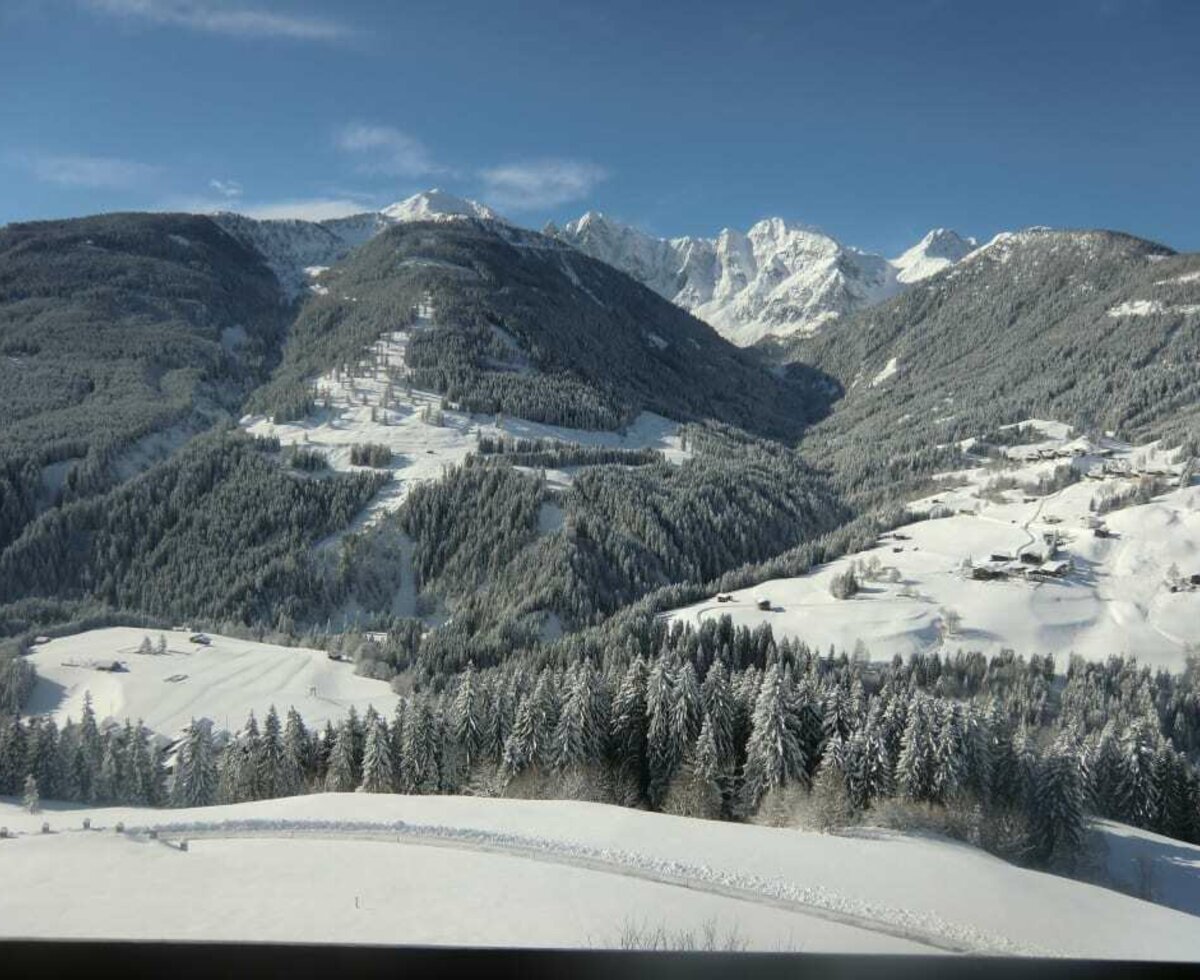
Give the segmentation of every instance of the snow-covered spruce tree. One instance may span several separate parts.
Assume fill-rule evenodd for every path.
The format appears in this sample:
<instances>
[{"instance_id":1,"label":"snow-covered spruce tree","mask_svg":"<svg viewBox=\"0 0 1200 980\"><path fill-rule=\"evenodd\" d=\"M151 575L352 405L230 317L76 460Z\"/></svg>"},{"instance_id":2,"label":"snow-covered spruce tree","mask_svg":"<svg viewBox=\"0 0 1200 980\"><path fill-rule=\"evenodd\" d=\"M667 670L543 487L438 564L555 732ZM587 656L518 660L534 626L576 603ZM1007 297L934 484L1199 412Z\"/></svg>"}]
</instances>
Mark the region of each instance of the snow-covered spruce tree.
<instances>
[{"instance_id":1,"label":"snow-covered spruce tree","mask_svg":"<svg viewBox=\"0 0 1200 980\"><path fill-rule=\"evenodd\" d=\"M185 731L177 756L172 789L172 803L179 807L194 807L209 806L216 802L217 786L216 763L211 724L207 719L193 719Z\"/></svg>"},{"instance_id":2,"label":"snow-covered spruce tree","mask_svg":"<svg viewBox=\"0 0 1200 980\"><path fill-rule=\"evenodd\" d=\"M388 793L395 792L393 763L389 738L383 719L376 717L367 734L364 752L362 791L372 793Z\"/></svg>"},{"instance_id":3,"label":"snow-covered spruce tree","mask_svg":"<svg viewBox=\"0 0 1200 980\"><path fill-rule=\"evenodd\" d=\"M365 747L366 727L363 720L359 716L355 707L351 705L348 710L345 722L351 738L350 746L351 750L352 772L353 785L357 785L361 780L362 758ZM368 711L374 711L373 707Z\"/></svg>"},{"instance_id":4,"label":"snow-covered spruce tree","mask_svg":"<svg viewBox=\"0 0 1200 980\"><path fill-rule=\"evenodd\" d=\"M746 748L751 734L753 713L761 681L761 671L754 668L748 668L731 677L730 688L733 711L733 741L735 756L735 771L740 772L744 765Z\"/></svg>"},{"instance_id":5,"label":"snow-covered spruce tree","mask_svg":"<svg viewBox=\"0 0 1200 980\"><path fill-rule=\"evenodd\" d=\"M37 780L40 791L45 798L62 798L62 785L64 774L60 768L60 758L58 750L58 730L53 718L46 717L39 720L35 718L31 723L36 722L36 728L31 731L27 744L26 771L33 774Z\"/></svg>"},{"instance_id":6,"label":"snow-covered spruce tree","mask_svg":"<svg viewBox=\"0 0 1200 980\"><path fill-rule=\"evenodd\" d=\"M997 701L993 700L989 706L984 727L984 731L989 743L988 751L989 765L984 799L989 807L1010 807L1018 802L1020 795L1020 785L1017 758L1013 743L1013 725Z\"/></svg>"},{"instance_id":7,"label":"snow-covered spruce tree","mask_svg":"<svg viewBox=\"0 0 1200 980\"><path fill-rule=\"evenodd\" d=\"M964 792L967 784L967 759L963 749L963 729L962 708L956 701L939 699L934 704L933 723L936 727L933 733L933 768L930 798L945 805L955 803Z\"/></svg>"},{"instance_id":8,"label":"snow-covered spruce tree","mask_svg":"<svg viewBox=\"0 0 1200 980\"><path fill-rule=\"evenodd\" d=\"M703 719L703 702L700 688L692 663L686 661L676 669L672 693L671 718L672 728L685 745L689 745L698 737Z\"/></svg>"},{"instance_id":9,"label":"snow-covered spruce tree","mask_svg":"<svg viewBox=\"0 0 1200 980\"><path fill-rule=\"evenodd\" d=\"M1156 810L1150 829L1164 835L1183 840L1193 840L1197 811L1194 779L1190 779L1186 760L1163 739L1156 751L1152 766L1152 777L1155 787Z\"/></svg>"},{"instance_id":10,"label":"snow-covered spruce tree","mask_svg":"<svg viewBox=\"0 0 1200 980\"><path fill-rule=\"evenodd\" d=\"M493 769L502 763L505 742L511 731L515 709L511 684L505 681L500 675L494 674L487 699L487 710L483 719L480 754L485 767Z\"/></svg>"},{"instance_id":11,"label":"snow-covered spruce tree","mask_svg":"<svg viewBox=\"0 0 1200 980\"><path fill-rule=\"evenodd\" d=\"M1035 840L1037 844L1035 859L1042 865L1060 867L1067 871L1072 868L1082 845L1084 829L1083 808L1083 780L1078 760L1062 747L1057 746L1040 761L1032 810Z\"/></svg>"},{"instance_id":12,"label":"snow-covered spruce tree","mask_svg":"<svg viewBox=\"0 0 1200 980\"><path fill-rule=\"evenodd\" d=\"M901 740L900 751L896 766L896 789L901 798L915 802L927 801L933 798L935 773L934 734L930 719L931 707L929 700L925 695L917 693L909 703L906 725Z\"/></svg>"},{"instance_id":13,"label":"snow-covered spruce tree","mask_svg":"<svg viewBox=\"0 0 1200 980\"><path fill-rule=\"evenodd\" d=\"M646 689L647 731L648 799L652 807L660 807L674 773L682 760L687 744L685 733L677 732L674 727L675 683L675 665L669 661L670 654L664 654L655 659L648 672Z\"/></svg>"},{"instance_id":14,"label":"snow-covered spruce tree","mask_svg":"<svg viewBox=\"0 0 1200 980\"><path fill-rule=\"evenodd\" d=\"M393 784L398 792L406 792L403 755L409 702L402 697L397 701L389 734L391 741L391 752L393 767Z\"/></svg>"},{"instance_id":15,"label":"snow-covered spruce tree","mask_svg":"<svg viewBox=\"0 0 1200 980\"><path fill-rule=\"evenodd\" d=\"M631 660L623 675L612 700L610 729L611 733L610 745L616 768L615 787L616 802L628 806L637 806L644 798L648 783L648 766L646 740L647 723L646 692L648 669L646 661L640 656Z\"/></svg>"},{"instance_id":16,"label":"snow-covered spruce tree","mask_svg":"<svg viewBox=\"0 0 1200 980\"><path fill-rule=\"evenodd\" d=\"M736 762L734 747L735 710L731 693L728 669L717 659L709 670L701 687L701 698L704 711L711 724L718 763L723 773L731 770Z\"/></svg>"},{"instance_id":17,"label":"snow-covered spruce tree","mask_svg":"<svg viewBox=\"0 0 1200 980\"><path fill-rule=\"evenodd\" d=\"M279 796L287 796L298 795L306 791L308 779L310 747L311 743L300 714L294 707L290 707L286 719L282 740L280 766L276 787Z\"/></svg>"},{"instance_id":18,"label":"snow-covered spruce tree","mask_svg":"<svg viewBox=\"0 0 1200 980\"><path fill-rule=\"evenodd\" d=\"M1119 792L1120 819L1146 829L1152 824L1159 805L1157 790L1153 775L1153 763L1159 737L1146 720L1139 718L1131 723L1120 740L1123 761Z\"/></svg>"},{"instance_id":19,"label":"snow-covered spruce tree","mask_svg":"<svg viewBox=\"0 0 1200 980\"><path fill-rule=\"evenodd\" d=\"M28 813L33 814L39 812L40 808L40 794L37 779L32 774L28 774L25 778L23 785L22 802L23 807Z\"/></svg>"},{"instance_id":20,"label":"snow-covered spruce tree","mask_svg":"<svg viewBox=\"0 0 1200 980\"><path fill-rule=\"evenodd\" d=\"M805 760L805 783L810 782L819 765L825 740L821 702L821 693L817 687L814 675L806 674L794 682L784 679L781 683L781 693L801 752Z\"/></svg>"},{"instance_id":21,"label":"snow-covered spruce tree","mask_svg":"<svg viewBox=\"0 0 1200 980\"><path fill-rule=\"evenodd\" d=\"M285 788L284 756L281 726L276 707L272 704L269 708L264 724L255 759L257 790L260 798L267 799L290 795Z\"/></svg>"},{"instance_id":22,"label":"snow-covered spruce tree","mask_svg":"<svg viewBox=\"0 0 1200 980\"><path fill-rule=\"evenodd\" d=\"M261 736L255 714L251 712L244 728L237 738L237 743L241 746L243 755L237 770L238 776L234 791L238 801L250 801L263 798L258 761L261 753Z\"/></svg>"},{"instance_id":23,"label":"snow-covered spruce tree","mask_svg":"<svg viewBox=\"0 0 1200 980\"><path fill-rule=\"evenodd\" d=\"M482 712L483 692L472 662L468 662L466 668L458 677L457 689L447 711L446 740L443 752L444 760L444 777L447 783L447 790L456 790L469 782L472 769L481 755L483 740L483 725Z\"/></svg>"},{"instance_id":24,"label":"snow-covered spruce tree","mask_svg":"<svg viewBox=\"0 0 1200 980\"><path fill-rule=\"evenodd\" d=\"M607 721L602 715L602 699L599 689L600 679L592 662L585 660L573 665L568 672L563 700L551 746L552 765L559 776L561 796L571 799L601 800L603 786L600 770L601 753Z\"/></svg>"},{"instance_id":25,"label":"snow-covered spruce tree","mask_svg":"<svg viewBox=\"0 0 1200 980\"><path fill-rule=\"evenodd\" d=\"M458 687L453 700L449 717L449 732L464 754L467 768L477 760L482 746L483 738L481 722L481 694L480 685L472 662L468 662L464 671L460 674Z\"/></svg>"},{"instance_id":26,"label":"snow-covered spruce tree","mask_svg":"<svg viewBox=\"0 0 1200 980\"><path fill-rule=\"evenodd\" d=\"M515 717L512 731L506 741L502 769L507 785L506 791L515 795L539 797L546 794L548 787L544 785L553 765L552 742L558 719L558 695L552 671L543 667L532 691L522 698Z\"/></svg>"},{"instance_id":27,"label":"snow-covered spruce tree","mask_svg":"<svg viewBox=\"0 0 1200 980\"><path fill-rule=\"evenodd\" d=\"M95 790L95 779L100 767L103 751L103 745L96 721L91 694L88 690L85 694L80 723L78 760L76 764L78 782L81 802L90 803L96 801Z\"/></svg>"},{"instance_id":28,"label":"snow-covered spruce tree","mask_svg":"<svg viewBox=\"0 0 1200 980\"><path fill-rule=\"evenodd\" d=\"M875 801L891 795L892 789L891 767L887 758L887 750L881 733L876 725L870 721L854 732L845 747L844 768L846 785L850 806L857 812L865 811Z\"/></svg>"},{"instance_id":29,"label":"snow-covered spruce tree","mask_svg":"<svg viewBox=\"0 0 1200 980\"><path fill-rule=\"evenodd\" d=\"M824 831L838 829L852 822L855 814L847 783L847 769L850 762L847 751L848 747L835 733L827 742L821 763L814 778L806 807L808 818L816 829Z\"/></svg>"},{"instance_id":30,"label":"snow-covered spruce tree","mask_svg":"<svg viewBox=\"0 0 1200 980\"><path fill-rule=\"evenodd\" d=\"M825 691L822 701L822 731L825 740L836 738L844 742L848 739L854 726L854 718L849 693L841 684L836 683Z\"/></svg>"},{"instance_id":31,"label":"snow-covered spruce tree","mask_svg":"<svg viewBox=\"0 0 1200 980\"><path fill-rule=\"evenodd\" d=\"M221 804L230 804L247 801L242 795L249 780L245 771L253 766L253 761L249 756L244 741L235 736L226 740L217 753L217 802Z\"/></svg>"},{"instance_id":32,"label":"snow-covered spruce tree","mask_svg":"<svg viewBox=\"0 0 1200 980\"><path fill-rule=\"evenodd\" d=\"M79 755L79 727L72 719L68 719L59 733L57 748L58 759L56 763L56 768L59 775L59 799L67 801L80 802L81 798L78 769Z\"/></svg>"},{"instance_id":33,"label":"snow-covered spruce tree","mask_svg":"<svg viewBox=\"0 0 1200 980\"><path fill-rule=\"evenodd\" d=\"M724 775L721 768L712 718L706 713L703 717L700 733L686 752L682 767L672 781L663 804L663 812L708 819L717 819L722 815Z\"/></svg>"},{"instance_id":34,"label":"snow-covered spruce tree","mask_svg":"<svg viewBox=\"0 0 1200 980\"><path fill-rule=\"evenodd\" d=\"M125 770L127 774L127 801L138 806L154 805L156 777L154 770L154 759L150 748L148 731L140 719L135 727L126 722L125 746Z\"/></svg>"},{"instance_id":35,"label":"snow-covered spruce tree","mask_svg":"<svg viewBox=\"0 0 1200 980\"><path fill-rule=\"evenodd\" d=\"M107 731L103 737L103 746L101 764L96 779L96 794L97 802L110 805L125 803L127 798L126 781L120 740L113 731Z\"/></svg>"},{"instance_id":36,"label":"snow-covered spruce tree","mask_svg":"<svg viewBox=\"0 0 1200 980\"><path fill-rule=\"evenodd\" d=\"M348 716L338 727L325 779L325 791L330 792L352 792L357 785L354 769L354 734Z\"/></svg>"},{"instance_id":37,"label":"snow-covered spruce tree","mask_svg":"<svg viewBox=\"0 0 1200 980\"><path fill-rule=\"evenodd\" d=\"M765 669L753 713L751 734L748 743L742 782L743 806L746 812L753 812L767 793L793 782L806 783L807 761L797 735L797 720L792 716L782 686L781 671L777 663Z\"/></svg>"},{"instance_id":38,"label":"snow-covered spruce tree","mask_svg":"<svg viewBox=\"0 0 1200 980\"><path fill-rule=\"evenodd\" d=\"M404 782L403 791L408 793L427 794L437 793L440 786L441 744L436 717L427 696L417 694L408 708L405 720L403 746L402 774Z\"/></svg>"}]
</instances>

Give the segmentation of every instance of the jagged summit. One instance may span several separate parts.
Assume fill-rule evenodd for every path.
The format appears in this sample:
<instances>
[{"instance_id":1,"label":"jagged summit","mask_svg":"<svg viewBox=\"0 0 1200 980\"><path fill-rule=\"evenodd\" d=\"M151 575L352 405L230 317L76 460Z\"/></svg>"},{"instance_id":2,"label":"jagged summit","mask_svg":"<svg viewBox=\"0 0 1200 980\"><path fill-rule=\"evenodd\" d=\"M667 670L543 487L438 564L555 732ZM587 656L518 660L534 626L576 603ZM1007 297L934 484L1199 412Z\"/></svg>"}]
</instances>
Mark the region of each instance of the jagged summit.
<instances>
[{"instance_id":1,"label":"jagged summit","mask_svg":"<svg viewBox=\"0 0 1200 980\"><path fill-rule=\"evenodd\" d=\"M777 217L762 219L745 232L726 228L713 238L657 238L591 210L561 229L549 224L545 231L624 271L706 321L734 343L748 345L767 337L812 333L834 319L893 296L908 283L934 273L972 251L975 242L940 228L904 255L905 265L847 246L816 227Z\"/></svg>"}]
</instances>

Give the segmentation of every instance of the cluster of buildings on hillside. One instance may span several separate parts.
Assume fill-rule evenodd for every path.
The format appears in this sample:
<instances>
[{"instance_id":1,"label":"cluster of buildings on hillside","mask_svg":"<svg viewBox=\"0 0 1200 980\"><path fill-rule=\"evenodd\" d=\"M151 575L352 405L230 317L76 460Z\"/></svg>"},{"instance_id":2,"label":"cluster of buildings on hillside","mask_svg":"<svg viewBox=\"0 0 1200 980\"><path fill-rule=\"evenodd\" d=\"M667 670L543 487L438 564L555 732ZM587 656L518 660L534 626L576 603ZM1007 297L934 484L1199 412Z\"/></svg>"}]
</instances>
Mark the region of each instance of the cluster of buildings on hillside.
<instances>
[{"instance_id":1,"label":"cluster of buildings on hillside","mask_svg":"<svg viewBox=\"0 0 1200 980\"><path fill-rule=\"evenodd\" d=\"M1042 538L1043 548L1027 548L1014 553L999 551L991 553L985 561L970 563L969 575L972 579L983 581L1016 578L1034 579L1063 578L1073 569L1073 562L1069 555L1063 555L1060 548L1060 539L1057 532L1044 532Z\"/></svg>"}]
</instances>

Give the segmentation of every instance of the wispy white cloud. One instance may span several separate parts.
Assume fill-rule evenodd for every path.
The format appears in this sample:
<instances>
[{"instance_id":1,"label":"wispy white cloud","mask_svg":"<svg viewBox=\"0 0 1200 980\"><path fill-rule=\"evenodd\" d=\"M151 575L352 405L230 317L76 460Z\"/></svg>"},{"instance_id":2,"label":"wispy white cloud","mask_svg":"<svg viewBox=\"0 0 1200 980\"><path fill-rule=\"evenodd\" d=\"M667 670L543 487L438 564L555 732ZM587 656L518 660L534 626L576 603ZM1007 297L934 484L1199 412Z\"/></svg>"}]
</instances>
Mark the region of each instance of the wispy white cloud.
<instances>
[{"instance_id":1,"label":"wispy white cloud","mask_svg":"<svg viewBox=\"0 0 1200 980\"><path fill-rule=\"evenodd\" d=\"M226 180L214 178L209 181L209 187L224 198L231 200L238 198L242 195L243 187L237 180Z\"/></svg>"},{"instance_id":2,"label":"wispy white cloud","mask_svg":"<svg viewBox=\"0 0 1200 980\"><path fill-rule=\"evenodd\" d=\"M348 197L327 197L295 198L273 201L242 203L239 199L226 196L181 196L177 195L160 200L155 210L204 214L233 210L250 217L261 219L295 219L318 221L362 213L372 209L361 201Z\"/></svg>"},{"instance_id":3,"label":"wispy white cloud","mask_svg":"<svg viewBox=\"0 0 1200 980\"><path fill-rule=\"evenodd\" d=\"M357 158L356 169L362 173L411 178L448 172L446 168L436 162L427 147L418 139L394 127L355 122L346 126L337 133L336 142L340 150Z\"/></svg>"},{"instance_id":4,"label":"wispy white cloud","mask_svg":"<svg viewBox=\"0 0 1200 980\"><path fill-rule=\"evenodd\" d=\"M366 209L361 202L346 198L308 198L250 205L238 209L243 213L255 218L264 219L300 219L314 221L333 219L361 213Z\"/></svg>"},{"instance_id":5,"label":"wispy white cloud","mask_svg":"<svg viewBox=\"0 0 1200 980\"><path fill-rule=\"evenodd\" d=\"M66 187L101 189L127 189L142 186L159 175L159 169L147 164L123 158L74 154L50 154L38 152L26 152L9 155L9 161L26 170L38 180Z\"/></svg>"},{"instance_id":6,"label":"wispy white cloud","mask_svg":"<svg viewBox=\"0 0 1200 980\"><path fill-rule=\"evenodd\" d=\"M564 159L545 159L511 164L482 170L480 175L483 181L485 200L501 209L516 212L550 208L585 197L608 175L604 168L587 162Z\"/></svg>"},{"instance_id":7,"label":"wispy white cloud","mask_svg":"<svg viewBox=\"0 0 1200 980\"><path fill-rule=\"evenodd\" d=\"M165 26L172 26L240 38L281 38L305 41L332 42L345 40L353 36L354 31L343 23L329 19L282 13L271 10L238 6L225 0L79 0L83 6L103 14Z\"/></svg>"}]
</instances>

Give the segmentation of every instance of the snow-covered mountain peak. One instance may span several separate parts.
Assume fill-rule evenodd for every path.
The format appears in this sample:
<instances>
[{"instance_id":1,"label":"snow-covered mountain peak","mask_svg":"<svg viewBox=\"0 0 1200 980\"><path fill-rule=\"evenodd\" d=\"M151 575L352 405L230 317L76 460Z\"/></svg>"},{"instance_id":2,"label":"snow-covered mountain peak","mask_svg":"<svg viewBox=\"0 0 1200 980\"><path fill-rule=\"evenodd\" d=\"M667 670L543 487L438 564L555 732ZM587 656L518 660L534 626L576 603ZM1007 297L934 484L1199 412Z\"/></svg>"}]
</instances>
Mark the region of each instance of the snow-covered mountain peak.
<instances>
[{"instance_id":1,"label":"snow-covered mountain peak","mask_svg":"<svg viewBox=\"0 0 1200 980\"><path fill-rule=\"evenodd\" d=\"M964 238L951 229L937 228L927 233L919 242L891 261L897 272L898 281L906 284L922 280L959 261L976 249L978 244L974 238Z\"/></svg>"},{"instance_id":2,"label":"snow-covered mountain peak","mask_svg":"<svg viewBox=\"0 0 1200 980\"><path fill-rule=\"evenodd\" d=\"M971 251L975 243L939 228L905 255L914 261L903 268L880 256L846 246L819 228L775 216L755 222L747 231L727 228L712 238L657 238L593 211L559 229L549 226L546 232L625 272L705 321L734 343L748 345L766 337L814 332L828 321L895 295L906 283L933 273Z\"/></svg>"},{"instance_id":3,"label":"snow-covered mountain peak","mask_svg":"<svg viewBox=\"0 0 1200 980\"><path fill-rule=\"evenodd\" d=\"M465 218L505 221L499 214L484 204L450 194L435 188L414 195L381 210L380 214L392 222L436 220L451 220Z\"/></svg>"},{"instance_id":4,"label":"snow-covered mountain peak","mask_svg":"<svg viewBox=\"0 0 1200 980\"><path fill-rule=\"evenodd\" d=\"M507 225L505 219L486 205L456 196L435 188L412 196L382 209L318 222L291 219L283 220L258 220L231 212L219 212L211 217L229 233L260 253L290 298L300 295L310 284L304 270L311 267L332 265L391 226L404 222L480 219Z\"/></svg>"}]
</instances>

